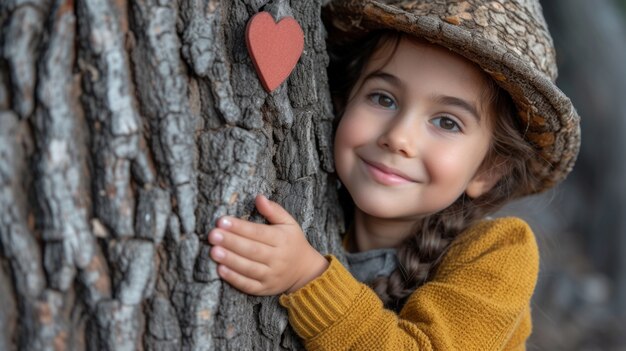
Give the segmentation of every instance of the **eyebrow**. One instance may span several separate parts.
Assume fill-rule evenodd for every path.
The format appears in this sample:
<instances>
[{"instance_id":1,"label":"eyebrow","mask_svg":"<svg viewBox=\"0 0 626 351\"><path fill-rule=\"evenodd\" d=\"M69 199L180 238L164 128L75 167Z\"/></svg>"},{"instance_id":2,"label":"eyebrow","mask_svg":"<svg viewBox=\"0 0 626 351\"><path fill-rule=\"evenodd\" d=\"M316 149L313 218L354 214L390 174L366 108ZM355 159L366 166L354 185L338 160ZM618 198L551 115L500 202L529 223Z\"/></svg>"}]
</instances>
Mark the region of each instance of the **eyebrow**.
<instances>
[{"instance_id":1,"label":"eyebrow","mask_svg":"<svg viewBox=\"0 0 626 351\"><path fill-rule=\"evenodd\" d=\"M433 95L431 99L439 104L461 108L471 115L480 123L481 119L480 114L475 104L454 96L440 95ZM363 83L371 79L381 79L396 87L403 88L406 86L401 79L394 75L378 70L367 75L363 81Z\"/></svg>"},{"instance_id":2,"label":"eyebrow","mask_svg":"<svg viewBox=\"0 0 626 351\"><path fill-rule=\"evenodd\" d=\"M434 101L440 104L457 107L463 109L475 118L478 123L482 121L476 105L463 99L456 97L452 96L440 95L436 95L432 97Z\"/></svg>"},{"instance_id":3,"label":"eyebrow","mask_svg":"<svg viewBox=\"0 0 626 351\"><path fill-rule=\"evenodd\" d=\"M363 81L363 83L371 79L381 79L392 85L396 87L403 88L404 88L404 84L399 78L394 75L378 70L374 71L367 75Z\"/></svg>"}]
</instances>

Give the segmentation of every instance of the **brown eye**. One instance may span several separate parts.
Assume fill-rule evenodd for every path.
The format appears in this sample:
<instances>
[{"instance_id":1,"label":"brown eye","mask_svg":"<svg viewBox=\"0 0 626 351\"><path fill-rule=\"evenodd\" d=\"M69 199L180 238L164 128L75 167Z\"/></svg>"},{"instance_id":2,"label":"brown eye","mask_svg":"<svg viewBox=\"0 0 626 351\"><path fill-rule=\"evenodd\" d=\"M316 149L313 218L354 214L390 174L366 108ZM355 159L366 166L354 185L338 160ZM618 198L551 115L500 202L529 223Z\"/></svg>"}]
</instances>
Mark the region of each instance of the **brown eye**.
<instances>
[{"instance_id":1,"label":"brown eye","mask_svg":"<svg viewBox=\"0 0 626 351\"><path fill-rule=\"evenodd\" d=\"M387 109L395 109L397 108L394 99L386 95L379 93L374 93L369 96L370 101L371 101L375 104Z\"/></svg>"},{"instance_id":2,"label":"brown eye","mask_svg":"<svg viewBox=\"0 0 626 351\"><path fill-rule=\"evenodd\" d=\"M458 132L462 131L458 123L452 119L448 117L438 117L432 120L433 124L446 131L454 132Z\"/></svg>"}]
</instances>

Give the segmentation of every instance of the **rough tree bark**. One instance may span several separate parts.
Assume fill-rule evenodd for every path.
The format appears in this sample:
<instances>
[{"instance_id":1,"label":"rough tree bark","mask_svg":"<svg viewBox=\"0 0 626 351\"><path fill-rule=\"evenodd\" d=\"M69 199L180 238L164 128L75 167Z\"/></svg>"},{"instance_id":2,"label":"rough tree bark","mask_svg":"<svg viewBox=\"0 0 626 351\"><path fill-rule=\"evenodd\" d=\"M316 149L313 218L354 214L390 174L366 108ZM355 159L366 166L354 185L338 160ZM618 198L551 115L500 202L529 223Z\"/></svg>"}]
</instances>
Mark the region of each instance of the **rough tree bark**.
<instances>
[{"instance_id":1,"label":"rough tree bark","mask_svg":"<svg viewBox=\"0 0 626 351\"><path fill-rule=\"evenodd\" d=\"M275 297L244 296L217 278L205 236L218 216L229 214L260 221L252 205L255 194L264 193L285 206L301 224L311 243L322 252L340 252L339 235L343 222L336 199L331 148L332 113L325 72L327 60L320 10L323 1L275 0L134 0L3 0L0 5L0 345L0 350L128 350L297 349L301 347ZM249 18L260 10L270 11L277 19L290 14L302 25L305 35L304 53L288 81L270 95L263 91L245 47L244 30Z\"/></svg>"}]
</instances>

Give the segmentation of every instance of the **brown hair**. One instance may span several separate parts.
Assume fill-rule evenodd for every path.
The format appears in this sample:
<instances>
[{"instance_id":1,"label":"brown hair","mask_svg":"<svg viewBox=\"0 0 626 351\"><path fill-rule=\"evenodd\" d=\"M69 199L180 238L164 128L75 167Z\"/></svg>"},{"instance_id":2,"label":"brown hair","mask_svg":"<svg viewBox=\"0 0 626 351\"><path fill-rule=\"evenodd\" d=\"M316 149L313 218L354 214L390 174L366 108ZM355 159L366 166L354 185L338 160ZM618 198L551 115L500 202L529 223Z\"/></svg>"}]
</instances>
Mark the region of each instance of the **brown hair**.
<instances>
[{"instance_id":1,"label":"brown hair","mask_svg":"<svg viewBox=\"0 0 626 351\"><path fill-rule=\"evenodd\" d=\"M398 251L398 267L390 276L378 278L370 284L387 307L398 310L413 291L427 281L452 242L457 236L473 224L488 214L494 212L508 201L525 194L534 182L532 174L527 168L527 160L536 152L523 138L523 129L512 100L508 93L498 86L494 80L489 78L484 96L485 101L490 105L493 117L493 140L480 170L486 172L498 172L502 177L491 190L479 197L473 199L463 194L451 205L445 209L429 216L415 226L415 234L406 239ZM336 124L339 121L348 102L349 96L370 57L384 44L393 44L394 52L404 34L391 31L370 32L365 38L348 42L335 40L330 35L328 44L330 60L328 71L330 88L337 115ZM352 220L354 203L350 200L343 204L348 220Z\"/></svg>"}]
</instances>

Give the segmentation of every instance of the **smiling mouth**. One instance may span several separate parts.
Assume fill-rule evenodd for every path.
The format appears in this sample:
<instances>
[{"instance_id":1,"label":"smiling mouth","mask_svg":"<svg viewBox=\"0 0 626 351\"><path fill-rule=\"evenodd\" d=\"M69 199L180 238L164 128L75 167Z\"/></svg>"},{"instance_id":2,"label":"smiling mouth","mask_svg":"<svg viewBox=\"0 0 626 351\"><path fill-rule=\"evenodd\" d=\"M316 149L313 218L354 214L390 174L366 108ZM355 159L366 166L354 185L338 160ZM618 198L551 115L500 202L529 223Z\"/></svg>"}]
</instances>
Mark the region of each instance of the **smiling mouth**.
<instances>
[{"instance_id":1,"label":"smiling mouth","mask_svg":"<svg viewBox=\"0 0 626 351\"><path fill-rule=\"evenodd\" d=\"M404 176L395 173L390 169L382 165L364 160L362 160L369 174L375 181L384 185L399 185L411 183L414 183L415 181Z\"/></svg>"}]
</instances>

